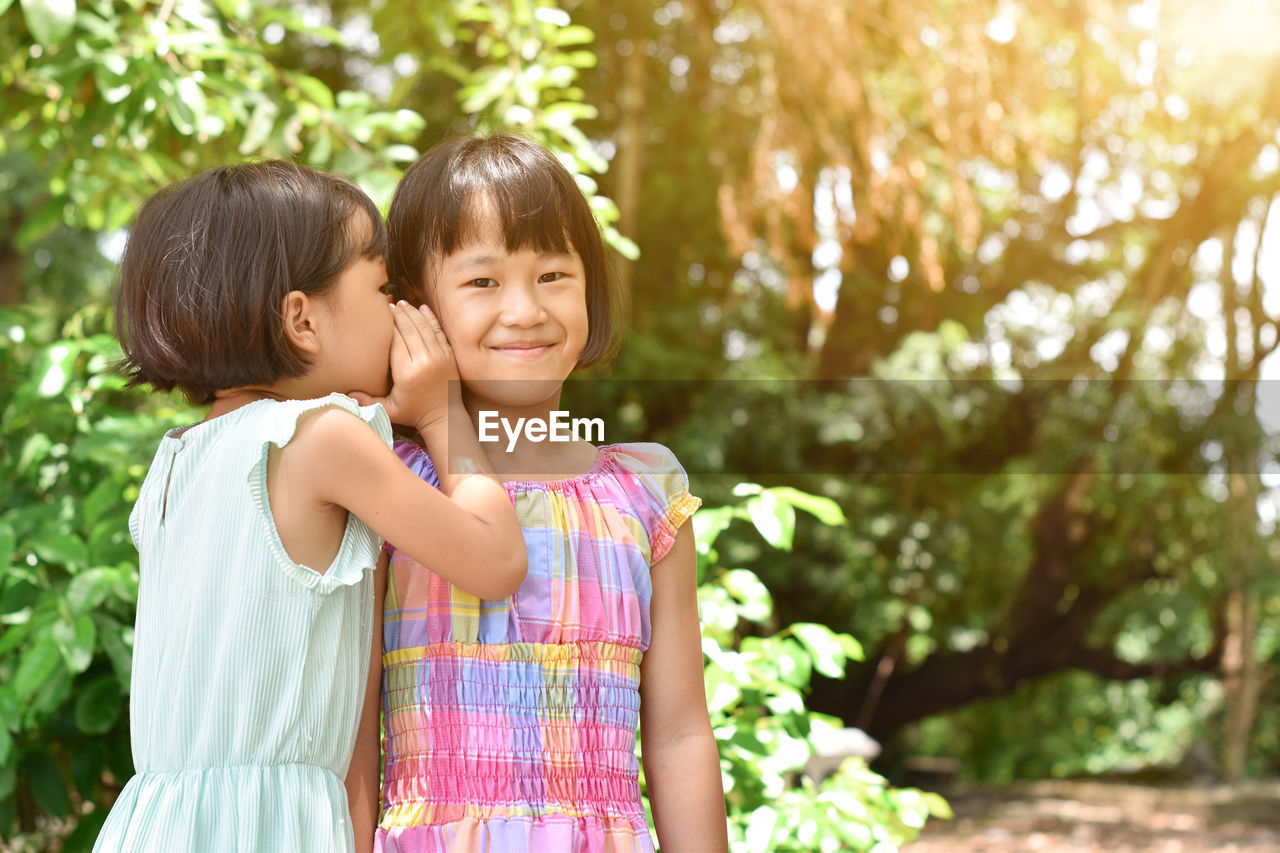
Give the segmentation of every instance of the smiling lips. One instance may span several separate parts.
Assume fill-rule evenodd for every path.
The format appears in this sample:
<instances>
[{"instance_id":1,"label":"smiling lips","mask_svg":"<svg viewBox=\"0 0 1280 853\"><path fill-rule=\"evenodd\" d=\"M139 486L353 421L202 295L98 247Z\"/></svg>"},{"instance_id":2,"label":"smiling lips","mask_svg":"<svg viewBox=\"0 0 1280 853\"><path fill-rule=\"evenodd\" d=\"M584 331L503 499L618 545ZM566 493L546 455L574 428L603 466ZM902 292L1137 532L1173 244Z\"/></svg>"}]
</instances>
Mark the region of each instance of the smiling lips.
<instances>
[{"instance_id":1,"label":"smiling lips","mask_svg":"<svg viewBox=\"0 0 1280 853\"><path fill-rule=\"evenodd\" d=\"M551 351L553 345L548 343L524 342L519 342L490 348L496 352L512 358L523 359L534 359L546 353Z\"/></svg>"}]
</instances>

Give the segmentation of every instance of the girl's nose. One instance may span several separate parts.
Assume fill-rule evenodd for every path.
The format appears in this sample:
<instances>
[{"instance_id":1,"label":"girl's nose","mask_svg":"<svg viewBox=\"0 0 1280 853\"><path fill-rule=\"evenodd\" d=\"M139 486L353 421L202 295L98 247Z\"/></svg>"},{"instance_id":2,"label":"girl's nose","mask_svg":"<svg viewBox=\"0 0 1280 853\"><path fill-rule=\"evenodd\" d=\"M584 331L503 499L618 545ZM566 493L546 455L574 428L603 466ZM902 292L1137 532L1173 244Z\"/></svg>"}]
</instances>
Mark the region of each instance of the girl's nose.
<instances>
[{"instance_id":1,"label":"girl's nose","mask_svg":"<svg viewBox=\"0 0 1280 853\"><path fill-rule=\"evenodd\" d=\"M546 312L540 303L536 288L527 286L504 287L501 320L507 325L524 327L540 325L546 318Z\"/></svg>"}]
</instances>

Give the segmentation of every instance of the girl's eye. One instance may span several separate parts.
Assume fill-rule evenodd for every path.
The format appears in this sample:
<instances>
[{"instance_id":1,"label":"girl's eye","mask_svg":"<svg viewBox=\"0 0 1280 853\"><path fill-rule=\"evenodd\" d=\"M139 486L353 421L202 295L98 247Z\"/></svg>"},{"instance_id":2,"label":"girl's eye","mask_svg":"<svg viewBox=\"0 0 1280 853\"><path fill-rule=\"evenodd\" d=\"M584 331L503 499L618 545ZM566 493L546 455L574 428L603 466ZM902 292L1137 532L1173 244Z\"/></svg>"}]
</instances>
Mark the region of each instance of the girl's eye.
<instances>
[{"instance_id":1,"label":"girl's eye","mask_svg":"<svg viewBox=\"0 0 1280 853\"><path fill-rule=\"evenodd\" d=\"M486 289L496 287L498 283L493 278L477 278L469 281L468 284L479 288Z\"/></svg>"},{"instance_id":2,"label":"girl's eye","mask_svg":"<svg viewBox=\"0 0 1280 853\"><path fill-rule=\"evenodd\" d=\"M548 283L553 282L565 277L565 274L560 272L548 272L550 273L545 273L538 279L542 283Z\"/></svg>"},{"instance_id":3,"label":"girl's eye","mask_svg":"<svg viewBox=\"0 0 1280 853\"><path fill-rule=\"evenodd\" d=\"M382 294L386 296L391 297L395 295L394 291L395 289L393 285L389 282L382 285L379 289Z\"/></svg>"}]
</instances>

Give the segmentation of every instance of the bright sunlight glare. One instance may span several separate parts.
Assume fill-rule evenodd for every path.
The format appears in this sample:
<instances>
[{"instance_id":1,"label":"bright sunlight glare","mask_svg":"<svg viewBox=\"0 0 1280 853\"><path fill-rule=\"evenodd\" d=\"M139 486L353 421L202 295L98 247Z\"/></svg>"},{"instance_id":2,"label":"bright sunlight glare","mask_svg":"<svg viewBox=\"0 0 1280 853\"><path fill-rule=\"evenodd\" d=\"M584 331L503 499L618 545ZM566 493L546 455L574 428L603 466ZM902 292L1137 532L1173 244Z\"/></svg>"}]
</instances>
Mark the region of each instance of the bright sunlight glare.
<instances>
[{"instance_id":1,"label":"bright sunlight glare","mask_svg":"<svg viewBox=\"0 0 1280 853\"><path fill-rule=\"evenodd\" d=\"M1202 61L1213 64L1242 59L1260 59L1280 55L1280 0L1216 0L1212 3L1201 0L1169 0L1160 16L1177 42L1192 49Z\"/></svg>"}]
</instances>

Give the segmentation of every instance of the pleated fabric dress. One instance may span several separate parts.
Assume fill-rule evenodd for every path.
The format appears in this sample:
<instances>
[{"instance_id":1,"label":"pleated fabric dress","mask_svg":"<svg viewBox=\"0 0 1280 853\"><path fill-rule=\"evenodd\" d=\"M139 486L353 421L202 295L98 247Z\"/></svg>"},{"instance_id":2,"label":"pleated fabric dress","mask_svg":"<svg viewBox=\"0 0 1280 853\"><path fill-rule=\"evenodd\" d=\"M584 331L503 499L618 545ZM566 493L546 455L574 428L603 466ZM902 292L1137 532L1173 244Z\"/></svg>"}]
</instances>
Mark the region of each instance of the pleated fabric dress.
<instances>
[{"instance_id":1,"label":"pleated fabric dress","mask_svg":"<svg viewBox=\"0 0 1280 853\"><path fill-rule=\"evenodd\" d=\"M602 447L589 473L556 482L513 482L505 484L524 532L529 562L527 579L509 600L484 602L456 588L394 549L384 611L384 785L376 850L409 853L456 851L647 853L653 849L640 794L635 746L639 717L639 667L650 640L650 567L668 553L678 528L699 506L675 457L663 445L640 443ZM429 457L414 445L397 441L396 452L423 480L438 482Z\"/></svg>"},{"instance_id":2,"label":"pleated fabric dress","mask_svg":"<svg viewBox=\"0 0 1280 853\"><path fill-rule=\"evenodd\" d=\"M131 516L130 530L141 557L130 705L132 746L136 770L110 812L94 849L102 851L350 851L355 846L344 783L352 752L365 689L372 638L373 574L383 541L357 517L350 515L338 553L323 574L289 559L273 522L266 489L266 463L270 447L287 445L302 414L329 405L362 417L390 446L390 424L381 406L362 408L343 395L308 401L256 401L215 419L164 435Z\"/></svg>"}]
</instances>

